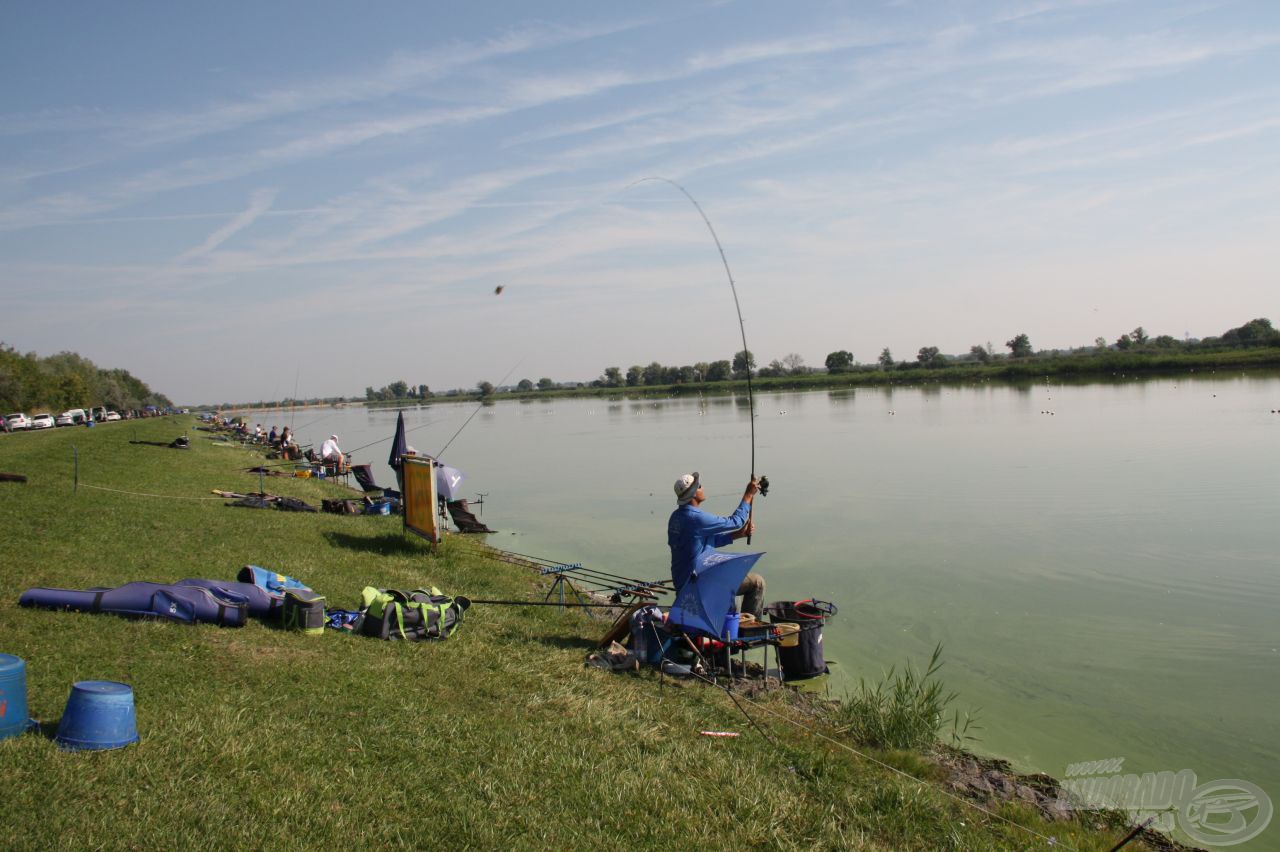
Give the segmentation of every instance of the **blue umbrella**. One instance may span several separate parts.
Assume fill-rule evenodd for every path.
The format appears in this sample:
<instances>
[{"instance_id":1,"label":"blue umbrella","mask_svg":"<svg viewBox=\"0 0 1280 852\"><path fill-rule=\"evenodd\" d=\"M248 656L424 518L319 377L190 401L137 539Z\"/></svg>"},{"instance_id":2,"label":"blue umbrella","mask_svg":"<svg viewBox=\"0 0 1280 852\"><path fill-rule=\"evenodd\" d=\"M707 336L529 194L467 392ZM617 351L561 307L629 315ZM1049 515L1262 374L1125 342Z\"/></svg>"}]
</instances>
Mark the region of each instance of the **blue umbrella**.
<instances>
[{"instance_id":1,"label":"blue umbrella","mask_svg":"<svg viewBox=\"0 0 1280 852\"><path fill-rule=\"evenodd\" d=\"M407 444L405 436L405 428L403 416L403 411L399 411L396 428L388 460L388 465L394 470L399 471L401 467L401 457L407 453Z\"/></svg>"},{"instance_id":2,"label":"blue umbrella","mask_svg":"<svg viewBox=\"0 0 1280 852\"><path fill-rule=\"evenodd\" d=\"M669 613L669 622L718 638L722 635L726 616L733 605L736 593L747 574L763 553L729 554L712 552L705 555L686 583L679 591Z\"/></svg>"}]
</instances>

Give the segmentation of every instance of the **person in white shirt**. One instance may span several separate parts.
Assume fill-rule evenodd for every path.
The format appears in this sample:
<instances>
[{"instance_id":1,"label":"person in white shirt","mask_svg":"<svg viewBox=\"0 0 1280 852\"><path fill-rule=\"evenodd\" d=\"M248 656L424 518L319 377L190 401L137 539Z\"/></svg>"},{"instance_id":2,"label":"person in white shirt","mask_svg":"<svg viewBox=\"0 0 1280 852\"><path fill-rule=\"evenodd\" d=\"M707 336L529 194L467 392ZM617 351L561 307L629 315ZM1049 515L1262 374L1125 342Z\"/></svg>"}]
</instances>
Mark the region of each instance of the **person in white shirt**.
<instances>
[{"instance_id":1,"label":"person in white shirt","mask_svg":"<svg viewBox=\"0 0 1280 852\"><path fill-rule=\"evenodd\" d=\"M326 463L330 463L336 466L340 470L344 468L345 464L345 457L338 444L338 435L331 435L323 444L321 450L321 457Z\"/></svg>"}]
</instances>

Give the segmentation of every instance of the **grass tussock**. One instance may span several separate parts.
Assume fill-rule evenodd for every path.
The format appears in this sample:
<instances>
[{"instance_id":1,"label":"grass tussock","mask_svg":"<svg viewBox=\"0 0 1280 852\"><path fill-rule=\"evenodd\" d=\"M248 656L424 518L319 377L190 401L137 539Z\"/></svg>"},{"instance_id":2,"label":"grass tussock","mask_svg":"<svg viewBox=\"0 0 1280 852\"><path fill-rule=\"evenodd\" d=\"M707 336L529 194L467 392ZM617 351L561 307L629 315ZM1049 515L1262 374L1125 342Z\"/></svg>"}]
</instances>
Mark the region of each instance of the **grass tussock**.
<instances>
[{"instance_id":1,"label":"grass tussock","mask_svg":"<svg viewBox=\"0 0 1280 852\"><path fill-rule=\"evenodd\" d=\"M109 678L134 687L141 743L119 751L89 754L60 751L49 738L29 734L0 742L0 832L7 848L327 847L337 843L487 848L851 848L1024 849L1035 837L964 806L932 786L906 780L750 707L774 740L760 738L723 693L694 684L660 686L653 674L614 675L583 666L583 658L605 626L572 612L477 605L445 643L396 644L333 633L309 637L258 623L231 629L18 608L20 591L33 586L76 588L198 577L229 578L250 562L306 580L336 607L355 608L362 586L438 586L449 593L500 599L541 598L537 578L517 567L489 561L453 537L436 552L401 534L398 518L287 513L228 508L209 489L255 490L258 478L238 470L257 460L245 450L214 446L184 417L0 436L0 470L26 473L29 484L0 484L0 650L27 660L29 710L52 729L75 680ZM1036 831L1075 848L1104 848L1115 839L1076 824L1047 825L1030 816ZM313 503L339 492L331 481L267 479L268 489ZM129 442L168 441L185 431L193 438L189 452ZM777 690L760 700L781 714L794 710L786 693ZM735 740L700 737L707 729L742 732ZM79 455L81 488L73 492L73 444ZM833 732L823 720L803 716L805 724Z\"/></svg>"},{"instance_id":2,"label":"grass tussock","mask_svg":"<svg viewBox=\"0 0 1280 852\"><path fill-rule=\"evenodd\" d=\"M975 741L980 727L976 711L962 712L954 709L948 719L947 712L958 696L946 689L938 674L942 666L942 645L938 643L923 671L918 670L908 661L900 672L891 667L882 680L873 683L862 679L856 689L848 693L834 713L838 729L852 740L863 745L881 749L924 750L933 745L949 722L950 738L955 745L962 746Z\"/></svg>"}]
</instances>

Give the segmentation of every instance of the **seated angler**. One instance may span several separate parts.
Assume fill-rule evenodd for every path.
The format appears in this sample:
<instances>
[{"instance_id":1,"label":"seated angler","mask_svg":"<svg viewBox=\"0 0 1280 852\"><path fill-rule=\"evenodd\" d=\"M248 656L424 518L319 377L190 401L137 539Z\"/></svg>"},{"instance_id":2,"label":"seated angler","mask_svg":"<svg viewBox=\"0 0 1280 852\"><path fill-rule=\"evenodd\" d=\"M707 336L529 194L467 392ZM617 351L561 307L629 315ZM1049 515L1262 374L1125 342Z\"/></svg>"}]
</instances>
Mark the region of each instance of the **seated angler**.
<instances>
[{"instance_id":1,"label":"seated angler","mask_svg":"<svg viewBox=\"0 0 1280 852\"><path fill-rule=\"evenodd\" d=\"M322 460L328 468L329 467L335 471L340 473L344 471L346 459L338 444L338 436L333 434L323 443L320 454Z\"/></svg>"},{"instance_id":2,"label":"seated angler","mask_svg":"<svg viewBox=\"0 0 1280 852\"><path fill-rule=\"evenodd\" d=\"M674 484L678 505L668 521L668 541L672 558L672 579L677 593L684 586L704 555L754 532L756 526L750 519L751 503L760 486L755 477L748 483L741 502L732 516L720 517L701 510L700 505L706 498L698 472L682 475ZM763 614L765 581L758 573L750 572L736 592L743 597L741 612L752 614L759 620Z\"/></svg>"}]
</instances>

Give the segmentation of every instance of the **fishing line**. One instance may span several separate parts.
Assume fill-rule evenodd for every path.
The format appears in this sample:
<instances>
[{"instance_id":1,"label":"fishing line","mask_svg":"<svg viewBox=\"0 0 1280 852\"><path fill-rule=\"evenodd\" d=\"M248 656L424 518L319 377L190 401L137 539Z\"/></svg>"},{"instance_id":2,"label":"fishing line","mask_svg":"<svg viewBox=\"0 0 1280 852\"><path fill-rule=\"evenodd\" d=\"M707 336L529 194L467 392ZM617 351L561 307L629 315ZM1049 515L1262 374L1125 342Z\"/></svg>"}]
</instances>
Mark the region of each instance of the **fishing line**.
<instances>
[{"instance_id":1,"label":"fishing line","mask_svg":"<svg viewBox=\"0 0 1280 852\"><path fill-rule=\"evenodd\" d=\"M296 411L296 407L298 387L300 376L300 365L297 365L295 375L295 386L291 400L290 422L289 427L291 433L295 432L294 425L294 419Z\"/></svg>"},{"instance_id":2,"label":"fishing line","mask_svg":"<svg viewBox=\"0 0 1280 852\"><path fill-rule=\"evenodd\" d=\"M444 452L461 433L485 404L483 398L478 406L438 453L434 456L439 461L442 457ZM523 359L522 357L500 380L497 384L499 386L503 385L510 376L519 366Z\"/></svg>"},{"instance_id":3,"label":"fishing line","mask_svg":"<svg viewBox=\"0 0 1280 852\"><path fill-rule=\"evenodd\" d=\"M394 440L395 434L391 436L382 438L370 443L354 449L347 452L348 456L354 453L387 441ZM444 420L431 420L413 427L405 430L404 434L408 434L413 431L442 422Z\"/></svg>"},{"instance_id":4,"label":"fishing line","mask_svg":"<svg viewBox=\"0 0 1280 852\"><path fill-rule=\"evenodd\" d=\"M756 450L754 398L751 377L750 351L745 334L745 328L735 283L722 245L709 218L701 206L683 186L670 179L659 176L649 176L636 181L628 185L628 189L641 183L652 181L664 182L679 190L693 205L705 223L719 252L730 285L741 334L749 407L751 459L750 470L750 479L755 480L755 460ZM767 494L767 480L761 483L761 495ZM749 512L748 525L750 524L754 508L754 501ZM748 545L752 538L748 535L747 539Z\"/></svg>"},{"instance_id":5,"label":"fishing line","mask_svg":"<svg viewBox=\"0 0 1280 852\"><path fill-rule=\"evenodd\" d=\"M744 694L742 699L757 709L789 724L812 736L845 750L866 761L931 791L935 792L1046 842L1049 846L1063 848L1074 852L1074 848L1057 838L1048 836L943 788L932 786L927 782L859 750L773 708L756 701ZM700 674L691 671L692 676L711 686L716 687L730 696L743 714L763 735L763 730L746 712L730 688ZM1126 838L1120 845L1124 845L1130 838ZM770 742L775 741L765 735Z\"/></svg>"}]
</instances>

